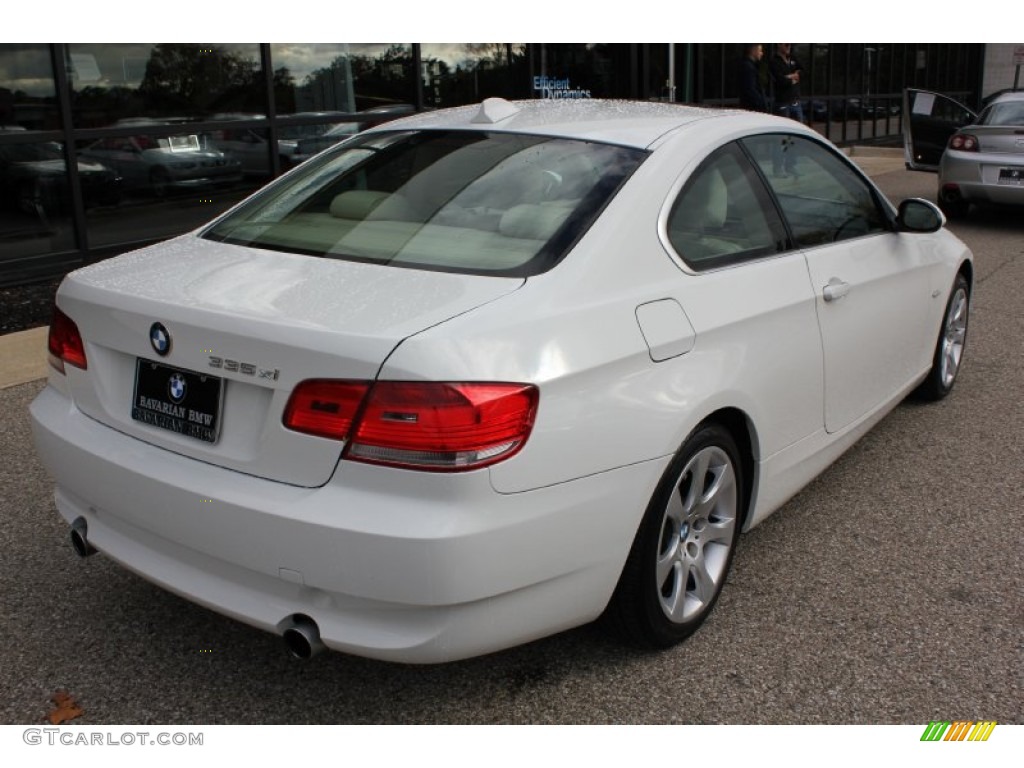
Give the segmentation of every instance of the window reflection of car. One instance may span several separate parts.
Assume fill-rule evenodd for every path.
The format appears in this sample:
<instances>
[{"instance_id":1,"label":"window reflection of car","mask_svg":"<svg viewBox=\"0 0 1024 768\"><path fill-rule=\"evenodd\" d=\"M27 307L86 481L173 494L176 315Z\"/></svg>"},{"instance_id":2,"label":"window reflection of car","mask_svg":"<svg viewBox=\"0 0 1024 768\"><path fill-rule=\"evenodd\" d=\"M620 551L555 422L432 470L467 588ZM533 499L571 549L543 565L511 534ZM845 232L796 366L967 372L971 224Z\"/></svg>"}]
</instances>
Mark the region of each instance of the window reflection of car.
<instances>
[{"instance_id":1,"label":"window reflection of car","mask_svg":"<svg viewBox=\"0 0 1024 768\"><path fill-rule=\"evenodd\" d=\"M219 130L212 133L213 141L217 147L240 161L245 175L266 175L270 173L269 133L266 128L243 127ZM327 120L336 119L337 113L320 112L296 113L290 117L316 118L325 121L317 124L289 125L280 126L277 131L277 150L279 166L284 171L296 165L295 156L299 142L304 139L319 137L332 126ZM223 113L210 116L212 120L263 120L266 116L259 114L237 113Z\"/></svg>"},{"instance_id":2,"label":"window reflection of car","mask_svg":"<svg viewBox=\"0 0 1024 768\"><path fill-rule=\"evenodd\" d=\"M408 104L389 104L370 108L359 112L367 118L358 122L349 122L336 124L328 130L318 135L298 139L296 148L291 159L294 164L298 164L346 139L350 136L372 125L376 125L403 116L411 114L415 111L413 106Z\"/></svg>"},{"instance_id":3,"label":"window reflection of car","mask_svg":"<svg viewBox=\"0 0 1024 768\"><path fill-rule=\"evenodd\" d=\"M70 202L67 166L61 145L53 142L0 145L0 184L6 205L29 213L57 213L68 209ZM77 164L78 177L86 207L117 204L121 196L121 179L115 171L95 161L80 158Z\"/></svg>"},{"instance_id":4,"label":"window reflection of car","mask_svg":"<svg viewBox=\"0 0 1024 768\"><path fill-rule=\"evenodd\" d=\"M240 162L243 172L248 175L267 175L270 171L270 164L268 148L268 142L265 129L239 128L212 132L212 137L217 147Z\"/></svg>"},{"instance_id":5,"label":"window reflection of car","mask_svg":"<svg viewBox=\"0 0 1024 768\"><path fill-rule=\"evenodd\" d=\"M299 139L296 143L296 148L291 160L296 164L302 162L358 132L361 124L355 123L342 123L334 126L319 136Z\"/></svg>"},{"instance_id":6,"label":"window reflection of car","mask_svg":"<svg viewBox=\"0 0 1024 768\"><path fill-rule=\"evenodd\" d=\"M209 144L205 136L192 134L166 137L143 135L103 138L86 147L80 154L84 157L101 162L117 171L125 179L125 186L136 189L147 189L157 196L164 196L170 192L220 185L230 185L242 179L242 162Z\"/></svg>"},{"instance_id":7,"label":"window reflection of car","mask_svg":"<svg viewBox=\"0 0 1024 768\"><path fill-rule=\"evenodd\" d=\"M906 163L910 169L938 171L938 202L949 218L966 216L973 204L1024 205L1024 91L1004 91L986 100L987 106L978 114L944 94L909 89L904 98L904 138Z\"/></svg>"}]
</instances>

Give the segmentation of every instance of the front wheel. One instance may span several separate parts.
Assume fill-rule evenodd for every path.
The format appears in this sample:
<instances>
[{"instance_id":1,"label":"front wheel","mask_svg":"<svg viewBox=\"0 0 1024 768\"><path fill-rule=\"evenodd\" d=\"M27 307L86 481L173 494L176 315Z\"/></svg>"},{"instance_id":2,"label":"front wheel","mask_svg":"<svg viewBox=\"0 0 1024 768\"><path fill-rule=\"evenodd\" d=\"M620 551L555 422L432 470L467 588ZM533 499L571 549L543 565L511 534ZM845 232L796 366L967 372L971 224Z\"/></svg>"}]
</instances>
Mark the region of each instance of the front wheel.
<instances>
[{"instance_id":1,"label":"front wheel","mask_svg":"<svg viewBox=\"0 0 1024 768\"><path fill-rule=\"evenodd\" d=\"M966 277L958 272L949 298L933 356L933 363L928 375L916 392L919 397L929 400L939 400L947 396L953 387L960 369L966 345L970 299L970 290Z\"/></svg>"},{"instance_id":2,"label":"front wheel","mask_svg":"<svg viewBox=\"0 0 1024 768\"><path fill-rule=\"evenodd\" d=\"M685 443L671 463L648 506L617 587L606 613L606 618L625 638L649 647L670 647L692 634L708 616L720 594L730 567L741 524L744 501L742 469L738 450L730 432L717 424L700 426Z\"/></svg>"}]
</instances>

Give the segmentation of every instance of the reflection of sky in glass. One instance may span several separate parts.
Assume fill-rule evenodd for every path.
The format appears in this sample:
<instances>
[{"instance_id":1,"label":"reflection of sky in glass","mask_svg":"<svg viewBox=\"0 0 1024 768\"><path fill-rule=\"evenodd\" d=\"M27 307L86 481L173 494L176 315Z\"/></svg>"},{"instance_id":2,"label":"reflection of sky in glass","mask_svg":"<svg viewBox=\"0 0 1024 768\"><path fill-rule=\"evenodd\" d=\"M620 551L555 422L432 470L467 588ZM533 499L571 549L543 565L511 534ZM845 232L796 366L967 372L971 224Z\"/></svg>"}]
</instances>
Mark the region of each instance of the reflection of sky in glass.
<instances>
[{"instance_id":1,"label":"reflection of sky in glass","mask_svg":"<svg viewBox=\"0 0 1024 768\"><path fill-rule=\"evenodd\" d=\"M327 66L336 58L343 55L377 57L394 45L399 45L411 54L411 44L375 43L336 43L332 44L273 44L270 50L274 70L286 67L297 83L302 83L305 78L316 70ZM499 53L504 57L506 48L504 43L452 43L446 44L424 43L421 50L424 60L434 59L446 62L453 68L462 63L474 61L482 57ZM518 49L522 44L514 44L513 48Z\"/></svg>"},{"instance_id":2,"label":"reflection of sky in glass","mask_svg":"<svg viewBox=\"0 0 1024 768\"><path fill-rule=\"evenodd\" d=\"M145 75L146 66L155 43L115 43L111 44L74 44L67 47L72 60L72 83L77 88L92 86L137 88ZM213 48L253 61L259 68L260 60L258 44L217 43L195 47Z\"/></svg>"},{"instance_id":3,"label":"reflection of sky in glass","mask_svg":"<svg viewBox=\"0 0 1024 768\"><path fill-rule=\"evenodd\" d=\"M482 58L492 57L497 55L504 59L506 52L506 43L452 43L446 44L426 43L422 45L421 53L424 60L433 59L446 62L452 69L461 64L474 62ZM517 45L513 45L514 50Z\"/></svg>"},{"instance_id":4,"label":"reflection of sky in glass","mask_svg":"<svg viewBox=\"0 0 1024 768\"><path fill-rule=\"evenodd\" d=\"M137 88L141 81L154 44L150 43L69 44L69 53L91 64L83 69L84 78L73 75L73 85L79 88L88 86ZM49 50L45 44L2 44L0 48L0 87L23 91L32 96L53 96L54 88ZM272 44L271 53L274 70L285 66L299 84L311 73L330 64L336 57L346 55L379 56L395 43L352 43L306 44ZM423 58L444 61L452 67L478 59L500 49L504 52L504 44L423 43ZM252 60L258 65L260 60L258 46L254 44L217 43L211 46ZM412 44L398 44L410 51Z\"/></svg>"},{"instance_id":5,"label":"reflection of sky in glass","mask_svg":"<svg viewBox=\"0 0 1024 768\"><path fill-rule=\"evenodd\" d=\"M41 44L2 44L0 48L0 88L5 88L11 91L22 91L33 97L42 97L53 96L55 92L49 50L49 46Z\"/></svg>"},{"instance_id":6,"label":"reflection of sky in glass","mask_svg":"<svg viewBox=\"0 0 1024 768\"><path fill-rule=\"evenodd\" d=\"M377 57L396 44L411 51L411 44L372 43L358 44L353 43L309 44L295 43L297 44L271 44L271 58L272 66L275 71L283 67L288 69L297 84L301 84L305 78L317 70L329 66L338 56L362 56Z\"/></svg>"}]
</instances>

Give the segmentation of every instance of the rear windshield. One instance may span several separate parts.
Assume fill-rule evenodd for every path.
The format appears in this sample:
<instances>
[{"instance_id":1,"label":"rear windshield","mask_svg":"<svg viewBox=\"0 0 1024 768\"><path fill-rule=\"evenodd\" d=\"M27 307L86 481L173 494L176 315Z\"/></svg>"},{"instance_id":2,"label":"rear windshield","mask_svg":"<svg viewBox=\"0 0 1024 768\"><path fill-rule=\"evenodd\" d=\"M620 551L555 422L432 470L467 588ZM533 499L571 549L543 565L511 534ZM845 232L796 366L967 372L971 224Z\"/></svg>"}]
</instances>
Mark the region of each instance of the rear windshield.
<instances>
[{"instance_id":1,"label":"rear windshield","mask_svg":"<svg viewBox=\"0 0 1024 768\"><path fill-rule=\"evenodd\" d=\"M409 131L363 134L301 166L299 170L261 193L203 233L209 239L254 247L324 257L466 273L526 276L547 270L562 257L647 154L643 151L598 143L514 134L460 131Z\"/></svg>"},{"instance_id":2,"label":"rear windshield","mask_svg":"<svg viewBox=\"0 0 1024 768\"><path fill-rule=\"evenodd\" d=\"M1003 102L991 105L983 111L978 123L982 125L1005 126L1024 126L1024 100Z\"/></svg>"}]
</instances>

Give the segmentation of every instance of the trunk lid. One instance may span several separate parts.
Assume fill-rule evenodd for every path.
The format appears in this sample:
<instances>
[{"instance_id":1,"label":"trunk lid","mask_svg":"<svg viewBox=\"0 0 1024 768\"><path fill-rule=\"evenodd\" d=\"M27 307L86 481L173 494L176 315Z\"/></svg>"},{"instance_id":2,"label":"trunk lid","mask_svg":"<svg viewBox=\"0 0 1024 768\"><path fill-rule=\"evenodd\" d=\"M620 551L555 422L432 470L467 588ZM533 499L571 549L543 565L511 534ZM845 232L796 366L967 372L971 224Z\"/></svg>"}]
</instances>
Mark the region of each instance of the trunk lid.
<instances>
[{"instance_id":1,"label":"trunk lid","mask_svg":"<svg viewBox=\"0 0 1024 768\"><path fill-rule=\"evenodd\" d=\"M68 367L68 383L76 406L86 415L132 437L196 459L260 477L307 487L322 485L331 477L343 444L285 429L281 420L288 398L298 381L319 378L373 380L387 357L403 339L520 288L524 280L426 271L331 260L216 243L190 235L76 271L65 280L58 292L57 305L76 322L85 342L88 370ZM166 356L158 355L149 337L158 322L171 340ZM205 401L174 400L185 385ZM183 423L194 435L178 434Z\"/></svg>"},{"instance_id":2,"label":"trunk lid","mask_svg":"<svg viewBox=\"0 0 1024 768\"><path fill-rule=\"evenodd\" d=\"M984 153L1003 153L1018 156L1014 158L1007 158L1007 162L1024 163L1024 126L992 126L976 125L963 130L974 135L978 138L980 151Z\"/></svg>"}]
</instances>

